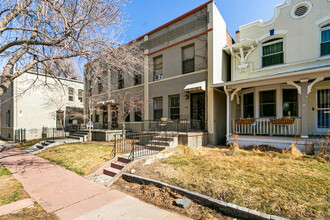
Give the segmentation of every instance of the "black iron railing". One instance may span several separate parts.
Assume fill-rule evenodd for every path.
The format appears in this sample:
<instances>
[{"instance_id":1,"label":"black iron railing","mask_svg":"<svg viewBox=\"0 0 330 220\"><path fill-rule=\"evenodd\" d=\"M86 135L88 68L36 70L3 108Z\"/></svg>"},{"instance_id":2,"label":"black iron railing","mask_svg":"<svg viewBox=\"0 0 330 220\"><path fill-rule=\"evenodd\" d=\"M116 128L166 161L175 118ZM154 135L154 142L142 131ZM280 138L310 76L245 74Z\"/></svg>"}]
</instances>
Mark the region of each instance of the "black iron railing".
<instances>
[{"instance_id":1,"label":"black iron railing","mask_svg":"<svg viewBox=\"0 0 330 220\"><path fill-rule=\"evenodd\" d=\"M156 138L160 136L160 134L156 133L148 134L144 133L134 133L130 134L120 135L115 135L114 142L114 147L112 152L111 155L112 158L115 157L119 155L125 155L125 153L129 160L134 160L134 159L142 157L156 154L163 150L164 148L160 146L159 145L156 141Z\"/></svg>"}]
</instances>

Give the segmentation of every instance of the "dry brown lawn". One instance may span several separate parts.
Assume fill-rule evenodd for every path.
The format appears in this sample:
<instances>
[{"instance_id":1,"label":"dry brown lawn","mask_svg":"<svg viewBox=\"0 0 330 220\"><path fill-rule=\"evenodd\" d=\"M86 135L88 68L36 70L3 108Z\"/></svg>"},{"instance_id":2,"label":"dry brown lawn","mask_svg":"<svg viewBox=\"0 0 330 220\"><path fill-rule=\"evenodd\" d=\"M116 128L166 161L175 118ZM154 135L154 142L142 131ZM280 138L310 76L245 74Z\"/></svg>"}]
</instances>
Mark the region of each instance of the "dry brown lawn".
<instances>
[{"instance_id":1,"label":"dry brown lawn","mask_svg":"<svg viewBox=\"0 0 330 220\"><path fill-rule=\"evenodd\" d=\"M329 210L330 204L330 164L327 159L287 153L281 153L269 152L265 153L258 151L247 151L236 149L201 148L197 150L193 150L190 148L180 147L176 149L171 149L168 151L175 151L173 155L164 159L157 159L153 164L136 167L136 174L147 177L160 180L165 182L213 197L221 200L269 214L276 215L293 219L330 219L330 214Z\"/></svg>"},{"instance_id":2,"label":"dry brown lawn","mask_svg":"<svg viewBox=\"0 0 330 220\"><path fill-rule=\"evenodd\" d=\"M45 150L36 155L53 162L70 170L80 175L84 176L94 172L109 160L111 159L110 154L114 146L109 145L92 143L75 143L71 144L67 144L53 147Z\"/></svg>"},{"instance_id":3,"label":"dry brown lawn","mask_svg":"<svg viewBox=\"0 0 330 220\"><path fill-rule=\"evenodd\" d=\"M7 214L7 215L0 216L0 220L58 220L59 218L55 215L51 213L48 213L39 206L41 205L35 205L34 207L30 208L23 209L16 213Z\"/></svg>"},{"instance_id":4,"label":"dry brown lawn","mask_svg":"<svg viewBox=\"0 0 330 220\"><path fill-rule=\"evenodd\" d=\"M24 198L29 198L28 194L24 191L23 187L13 176L7 169L0 164L0 206L6 205Z\"/></svg>"}]
</instances>

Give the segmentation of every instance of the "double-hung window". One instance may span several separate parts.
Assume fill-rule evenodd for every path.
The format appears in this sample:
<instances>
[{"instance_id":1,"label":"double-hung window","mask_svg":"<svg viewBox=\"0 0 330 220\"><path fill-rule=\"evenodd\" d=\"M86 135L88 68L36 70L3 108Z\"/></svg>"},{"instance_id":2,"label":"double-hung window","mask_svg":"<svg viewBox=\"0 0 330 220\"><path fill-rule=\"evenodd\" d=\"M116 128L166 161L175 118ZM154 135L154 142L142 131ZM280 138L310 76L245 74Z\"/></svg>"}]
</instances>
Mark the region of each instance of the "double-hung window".
<instances>
[{"instance_id":1,"label":"double-hung window","mask_svg":"<svg viewBox=\"0 0 330 220\"><path fill-rule=\"evenodd\" d=\"M175 95L177 96L170 96L169 99L170 104L169 108L170 114L170 118L173 120L179 119L180 117L180 100L179 95Z\"/></svg>"},{"instance_id":2,"label":"double-hung window","mask_svg":"<svg viewBox=\"0 0 330 220\"><path fill-rule=\"evenodd\" d=\"M69 96L68 97L69 101L74 101L74 89L73 88L69 88L68 91Z\"/></svg>"},{"instance_id":3,"label":"double-hung window","mask_svg":"<svg viewBox=\"0 0 330 220\"><path fill-rule=\"evenodd\" d=\"M118 89L123 89L124 87L124 76L120 71L118 74Z\"/></svg>"},{"instance_id":4,"label":"double-hung window","mask_svg":"<svg viewBox=\"0 0 330 220\"><path fill-rule=\"evenodd\" d=\"M295 89L284 89L283 92L283 116L286 117L297 117L298 115L298 97L297 90Z\"/></svg>"},{"instance_id":5,"label":"double-hung window","mask_svg":"<svg viewBox=\"0 0 330 220\"><path fill-rule=\"evenodd\" d=\"M254 93L247 93L249 94L244 94L243 97L243 114L244 118L253 118L254 116Z\"/></svg>"},{"instance_id":6,"label":"double-hung window","mask_svg":"<svg viewBox=\"0 0 330 220\"><path fill-rule=\"evenodd\" d=\"M269 91L262 91L259 93L260 109L260 117L275 117L276 115L276 90L273 90Z\"/></svg>"},{"instance_id":7,"label":"double-hung window","mask_svg":"<svg viewBox=\"0 0 330 220\"><path fill-rule=\"evenodd\" d=\"M328 55L330 54L330 23L321 27L321 46L320 44L321 50L321 56Z\"/></svg>"},{"instance_id":8,"label":"double-hung window","mask_svg":"<svg viewBox=\"0 0 330 220\"><path fill-rule=\"evenodd\" d=\"M163 79L163 58L162 56L158 56L158 57L153 58L153 67L154 73L153 71L154 81L155 81Z\"/></svg>"},{"instance_id":9,"label":"double-hung window","mask_svg":"<svg viewBox=\"0 0 330 220\"><path fill-rule=\"evenodd\" d=\"M78 100L81 102L83 102L83 90L79 89L78 92Z\"/></svg>"},{"instance_id":10,"label":"double-hung window","mask_svg":"<svg viewBox=\"0 0 330 220\"><path fill-rule=\"evenodd\" d=\"M195 49L194 45L189 45L191 46L187 46L183 48L182 49L182 73L184 74L192 72L196 71L195 70Z\"/></svg>"},{"instance_id":11,"label":"double-hung window","mask_svg":"<svg viewBox=\"0 0 330 220\"><path fill-rule=\"evenodd\" d=\"M163 99L161 98L156 98L153 100L154 110L154 120L158 120L162 118L163 116Z\"/></svg>"},{"instance_id":12,"label":"double-hung window","mask_svg":"<svg viewBox=\"0 0 330 220\"><path fill-rule=\"evenodd\" d=\"M262 67L265 67L284 63L284 56L283 43L283 39L281 38L275 38L277 39L272 39L263 43L262 46Z\"/></svg>"}]
</instances>

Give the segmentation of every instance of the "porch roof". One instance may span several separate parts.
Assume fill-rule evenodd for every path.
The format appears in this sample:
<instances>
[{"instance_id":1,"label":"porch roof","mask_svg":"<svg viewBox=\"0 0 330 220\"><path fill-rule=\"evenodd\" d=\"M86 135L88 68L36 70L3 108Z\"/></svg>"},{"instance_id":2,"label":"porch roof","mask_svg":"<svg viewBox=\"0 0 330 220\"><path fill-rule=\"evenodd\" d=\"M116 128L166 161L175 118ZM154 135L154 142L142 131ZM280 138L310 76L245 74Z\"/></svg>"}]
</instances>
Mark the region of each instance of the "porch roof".
<instances>
[{"instance_id":1,"label":"porch roof","mask_svg":"<svg viewBox=\"0 0 330 220\"><path fill-rule=\"evenodd\" d=\"M185 92L200 91L205 91L206 87L206 81L203 81L199 82L186 85L186 87L184 89Z\"/></svg>"},{"instance_id":2,"label":"porch roof","mask_svg":"<svg viewBox=\"0 0 330 220\"><path fill-rule=\"evenodd\" d=\"M315 79L319 77L325 77L325 80L328 80L330 75L330 66L328 65L324 67L313 68L296 71L285 72L277 74L270 75L259 77L250 78L241 80L226 82L224 83L214 84L210 87L216 88L220 88L226 86L228 87L226 88L246 88L260 86L265 85L269 85L281 83L285 83L289 81L295 81L295 82L308 79L308 80Z\"/></svg>"}]
</instances>

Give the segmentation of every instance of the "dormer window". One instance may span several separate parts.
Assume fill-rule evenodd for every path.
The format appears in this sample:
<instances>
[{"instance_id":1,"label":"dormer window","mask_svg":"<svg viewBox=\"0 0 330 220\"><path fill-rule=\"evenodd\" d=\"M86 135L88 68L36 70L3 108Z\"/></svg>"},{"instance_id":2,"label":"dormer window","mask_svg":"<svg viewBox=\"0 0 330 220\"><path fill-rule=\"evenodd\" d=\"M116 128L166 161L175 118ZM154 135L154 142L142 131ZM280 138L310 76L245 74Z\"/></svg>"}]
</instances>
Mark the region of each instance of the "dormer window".
<instances>
[{"instance_id":1,"label":"dormer window","mask_svg":"<svg viewBox=\"0 0 330 220\"><path fill-rule=\"evenodd\" d=\"M274 65L283 64L284 62L283 40L282 38L276 38L267 41L262 44L262 67L265 67Z\"/></svg>"},{"instance_id":2,"label":"dormer window","mask_svg":"<svg viewBox=\"0 0 330 220\"><path fill-rule=\"evenodd\" d=\"M321 27L321 56L329 55L330 53L330 23Z\"/></svg>"}]
</instances>

